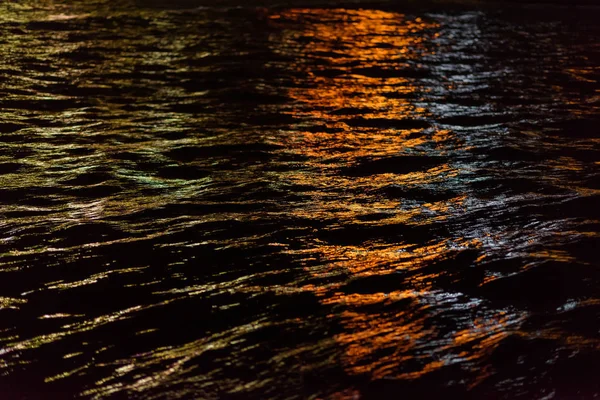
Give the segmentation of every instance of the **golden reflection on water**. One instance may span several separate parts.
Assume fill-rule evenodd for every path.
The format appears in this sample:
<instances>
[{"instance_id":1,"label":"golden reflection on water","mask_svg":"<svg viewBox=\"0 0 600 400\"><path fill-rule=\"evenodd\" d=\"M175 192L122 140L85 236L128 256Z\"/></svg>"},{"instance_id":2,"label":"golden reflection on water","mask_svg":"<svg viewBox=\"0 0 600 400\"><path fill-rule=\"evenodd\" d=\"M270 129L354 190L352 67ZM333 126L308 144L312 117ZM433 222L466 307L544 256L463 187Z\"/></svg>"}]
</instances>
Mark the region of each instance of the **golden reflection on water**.
<instances>
[{"instance_id":1,"label":"golden reflection on water","mask_svg":"<svg viewBox=\"0 0 600 400\"><path fill-rule=\"evenodd\" d=\"M468 197L463 194L449 199L417 204L403 204L403 200L382 197L373 202L374 193L391 185L406 188L439 184L458 176L460 171L449 163L401 174L385 173L359 177L347 177L327 170L332 160L350 165L360 158L373 158L410 154L421 146L430 145L434 154L445 155L449 145L456 147L457 140L452 132L444 129L354 126L351 121L360 118L384 121L426 119L429 111L415 101L426 91L414 75L420 59L433 51L426 45L436 34L437 24L392 13L368 10L349 11L329 10L292 10L276 16L275 20L311 21L299 31L290 30L283 34L283 42L307 39L293 49L312 60L296 67L306 73L309 83L290 90L289 94L299 105L291 112L294 116L321 122L323 129L303 130L301 125L283 139L287 147L307 157L320 173L287 173L285 178L294 183L322 189L312 193L314 207L295 210L298 217L335 218L342 224L371 226L381 224L419 225L421 220L442 221L450 214L459 213ZM340 285L306 286L301 289L313 291L325 305L344 307L339 317L345 331L334 338L345 351L342 361L348 374L367 375L374 379L383 378L414 379L443 367L454 361L437 359L435 354L417 354L436 333L436 327L426 327L432 306L420 304L436 290L433 283L441 272L417 273L411 279L412 290L367 293L347 293L338 290ZM304 252L318 256L324 263L306 269L315 277L324 278L346 272L353 279L416 271L443 259L455 248L481 248L482 240L474 238L414 245L409 237L405 243L390 244L371 242L353 246L322 244ZM460 342L481 339L482 352L491 350L491 339L501 334L503 319L480 321L456 333L445 345L450 348ZM361 307L377 305L385 306L406 300L413 304L405 310L420 310L420 316L410 312L360 312ZM418 370L402 372L404 363L416 359L421 366ZM360 217L378 213L384 220L362 221ZM465 353L457 355L456 359L473 358Z\"/></svg>"},{"instance_id":2,"label":"golden reflection on water","mask_svg":"<svg viewBox=\"0 0 600 400\"><path fill-rule=\"evenodd\" d=\"M281 138L287 148L308 157L308 163L321 171L330 171L332 163L351 164L361 157L382 157L411 153L423 145L433 144L442 156L445 152L444 143L456 140L449 130L393 127L393 121L426 119L427 109L414 103L426 90L412 74L418 73L420 59L433 51L427 47L427 41L436 36L437 23L407 17L401 14L374 10L294 9L270 17L277 24L283 20L288 25L298 24L299 29L285 29L274 46L274 51L309 60L293 67L306 75L306 81L289 90L287 94L298 103L289 113L305 120L319 121L323 129L304 130L301 124ZM320 214L350 222L357 222L357 217L375 212L389 213L386 223L407 222L420 213L420 209L408 210L404 213L393 212L403 205L397 200L383 198L373 203L373 191L392 185L408 186L433 183L456 176L457 170L447 163L424 171L416 171L403 174L382 174L356 178L332 173L285 172L285 179L296 184L326 189L313 194L313 208L296 210L300 216ZM390 127L354 126L348 121L357 119L389 121ZM441 203L426 205L431 211L443 213L446 206ZM345 195L338 190L328 196L328 188L344 188Z\"/></svg>"},{"instance_id":3,"label":"golden reflection on water","mask_svg":"<svg viewBox=\"0 0 600 400\"><path fill-rule=\"evenodd\" d=\"M292 49L305 55L310 61L295 67L306 74L310 85L291 89L288 94L299 103L310 105L307 110L295 110L294 114L306 114L332 128L340 128L346 131L337 145L352 146L357 141L363 145L373 143L376 149L356 145L354 155L373 155L372 150L382 149L394 151L419 143L418 141L406 143L408 135L415 132L408 130L364 129L356 133L343 121L349 117L342 111L347 110L358 112L367 119L391 118L396 119L423 118L428 110L411 102L409 98L416 96L421 88L409 74L419 66L413 63L429 51L422 45L427 39L427 32L439 26L432 22L425 22L420 19L410 20L401 14L370 10L291 10L277 17L295 21L309 20L310 24L303 24L300 31L288 30L281 37L282 42L303 40L304 45L299 49L296 45ZM319 138L308 135L305 140L309 142ZM368 134L368 138L359 138L359 133ZM385 145L376 145L378 140L386 141ZM328 140L337 140L333 134Z\"/></svg>"}]
</instances>

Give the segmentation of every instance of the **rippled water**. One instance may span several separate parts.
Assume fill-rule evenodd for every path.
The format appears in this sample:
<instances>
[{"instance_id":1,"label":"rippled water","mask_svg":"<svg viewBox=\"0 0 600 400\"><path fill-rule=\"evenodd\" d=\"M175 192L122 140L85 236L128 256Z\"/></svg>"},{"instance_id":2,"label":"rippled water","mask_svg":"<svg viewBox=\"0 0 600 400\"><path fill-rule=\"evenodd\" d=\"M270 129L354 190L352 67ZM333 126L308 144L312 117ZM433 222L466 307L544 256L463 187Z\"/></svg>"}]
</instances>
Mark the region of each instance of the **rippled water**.
<instances>
[{"instance_id":1,"label":"rippled water","mask_svg":"<svg viewBox=\"0 0 600 400\"><path fill-rule=\"evenodd\" d=\"M598 259L600 216L600 31L598 10L569 8L410 12L371 9L233 8L149 8L130 2L59 4L49 1L18 1L0 5L0 393L6 398L283 399L429 398L590 399L600 395L600 263Z\"/></svg>"}]
</instances>

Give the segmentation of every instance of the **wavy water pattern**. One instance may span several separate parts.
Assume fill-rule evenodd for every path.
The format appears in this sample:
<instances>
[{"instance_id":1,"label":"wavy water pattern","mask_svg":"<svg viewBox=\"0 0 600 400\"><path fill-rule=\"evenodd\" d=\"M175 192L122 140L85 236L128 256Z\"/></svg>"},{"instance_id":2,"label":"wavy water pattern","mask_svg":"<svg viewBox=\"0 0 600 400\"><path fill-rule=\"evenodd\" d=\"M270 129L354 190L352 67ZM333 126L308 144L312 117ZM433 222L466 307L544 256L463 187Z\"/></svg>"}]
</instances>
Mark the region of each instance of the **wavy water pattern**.
<instances>
[{"instance_id":1,"label":"wavy water pattern","mask_svg":"<svg viewBox=\"0 0 600 400\"><path fill-rule=\"evenodd\" d=\"M132 2L11 2L0 7L0 361L1 398L277 399L438 398L575 399L589 399L599 395L600 267L595 249L600 245L599 30L596 9L552 8L407 13L391 8L148 7Z\"/></svg>"}]
</instances>

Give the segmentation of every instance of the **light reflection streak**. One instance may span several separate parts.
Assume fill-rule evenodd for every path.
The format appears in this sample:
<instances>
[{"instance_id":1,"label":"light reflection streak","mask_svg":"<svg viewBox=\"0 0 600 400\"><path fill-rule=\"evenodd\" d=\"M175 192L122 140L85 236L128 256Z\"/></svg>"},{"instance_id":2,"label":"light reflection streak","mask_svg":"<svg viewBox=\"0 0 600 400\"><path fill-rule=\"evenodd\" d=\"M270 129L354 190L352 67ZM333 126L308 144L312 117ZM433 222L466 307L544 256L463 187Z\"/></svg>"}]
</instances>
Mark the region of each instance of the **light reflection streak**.
<instances>
[{"instance_id":1,"label":"light reflection streak","mask_svg":"<svg viewBox=\"0 0 600 400\"><path fill-rule=\"evenodd\" d=\"M20 304L24 304L28 301L25 299L14 298L6 297L0 297L0 309L18 309Z\"/></svg>"},{"instance_id":2,"label":"light reflection streak","mask_svg":"<svg viewBox=\"0 0 600 400\"><path fill-rule=\"evenodd\" d=\"M420 20L409 21L403 15L363 10L347 13L339 20L336 10L295 10L276 17L288 20L307 19L311 21L303 31L290 31L283 35L284 41L310 38L299 51L311 55L313 64L301 67L312 84L290 90L289 94L300 104L293 114L323 123L321 130L304 131L300 124L291 137L284 138L286 145L305 156L326 173L287 173L285 177L296 184L323 188L323 192L312 192L314 207L295 211L299 217L335 218L347 224L374 226L378 221L360 221L360 217L375 213L385 213L384 224L421 225L423 221L442 221L465 212L471 199L465 193L446 200L409 205L400 200L366 201L361 205L361 198L372 196L373 192L362 194L360 188L385 188L391 185L404 188L441 184L460 177L462 171L447 163L422 172L370 175L364 178L346 178L335 173L327 173L328 166L333 160L350 164L360 157L378 157L410 153L429 145L433 154L445 155L460 148L461 144L450 130L401 129L356 127L346 122L359 115L369 119L396 120L426 119L430 112L413 101L428 91L396 67L404 61L417 61L427 55L427 40L438 25ZM413 380L454 363L474 366L525 320L523 316L515 318L502 312L466 323L468 327L440 336L435 327L425 328L437 312L438 300L422 302L428 298L437 299L435 283L444 272L420 273L423 268L446 259L448 252L460 248L481 250L489 235L487 231L484 237L457 238L427 245L406 243L391 245L366 243L362 246L321 245L305 252L325 261L319 265L305 268L312 276L326 279L343 271L354 279L412 272L411 283L418 289L368 293L343 293L339 284L303 286L320 297L323 304L343 307L340 317L345 332L335 336L337 344L346 349L343 361L347 373L368 376L372 379L388 378ZM401 301L409 301L414 304L405 308L419 311L394 313L362 313L359 308L376 305L388 306ZM430 340L438 340L438 349L427 355L420 352ZM417 371L401 372L415 357L419 366ZM381 76L371 77L372 66L378 66ZM354 189L346 197L334 188ZM459 297L451 296L447 301L460 307ZM455 354L453 349L466 347L470 349ZM352 67L358 62L361 69ZM310 105L305 112L302 105ZM485 379L486 371L478 379ZM382 351L386 357L377 357Z\"/></svg>"}]
</instances>

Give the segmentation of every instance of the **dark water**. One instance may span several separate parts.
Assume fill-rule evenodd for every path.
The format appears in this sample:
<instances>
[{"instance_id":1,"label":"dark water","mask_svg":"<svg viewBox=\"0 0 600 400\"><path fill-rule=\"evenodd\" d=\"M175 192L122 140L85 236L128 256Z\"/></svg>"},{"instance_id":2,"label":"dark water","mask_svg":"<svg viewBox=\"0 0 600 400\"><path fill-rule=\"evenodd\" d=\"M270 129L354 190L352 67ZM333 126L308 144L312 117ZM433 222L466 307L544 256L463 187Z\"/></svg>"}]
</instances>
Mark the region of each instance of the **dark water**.
<instances>
[{"instance_id":1,"label":"dark water","mask_svg":"<svg viewBox=\"0 0 600 400\"><path fill-rule=\"evenodd\" d=\"M0 4L0 398L255 399L462 398L485 399L590 399L600 397L600 233L600 12L591 8L519 8L453 12L362 9L242 8L151 8L125 2L62 4L19 1Z\"/></svg>"}]
</instances>

